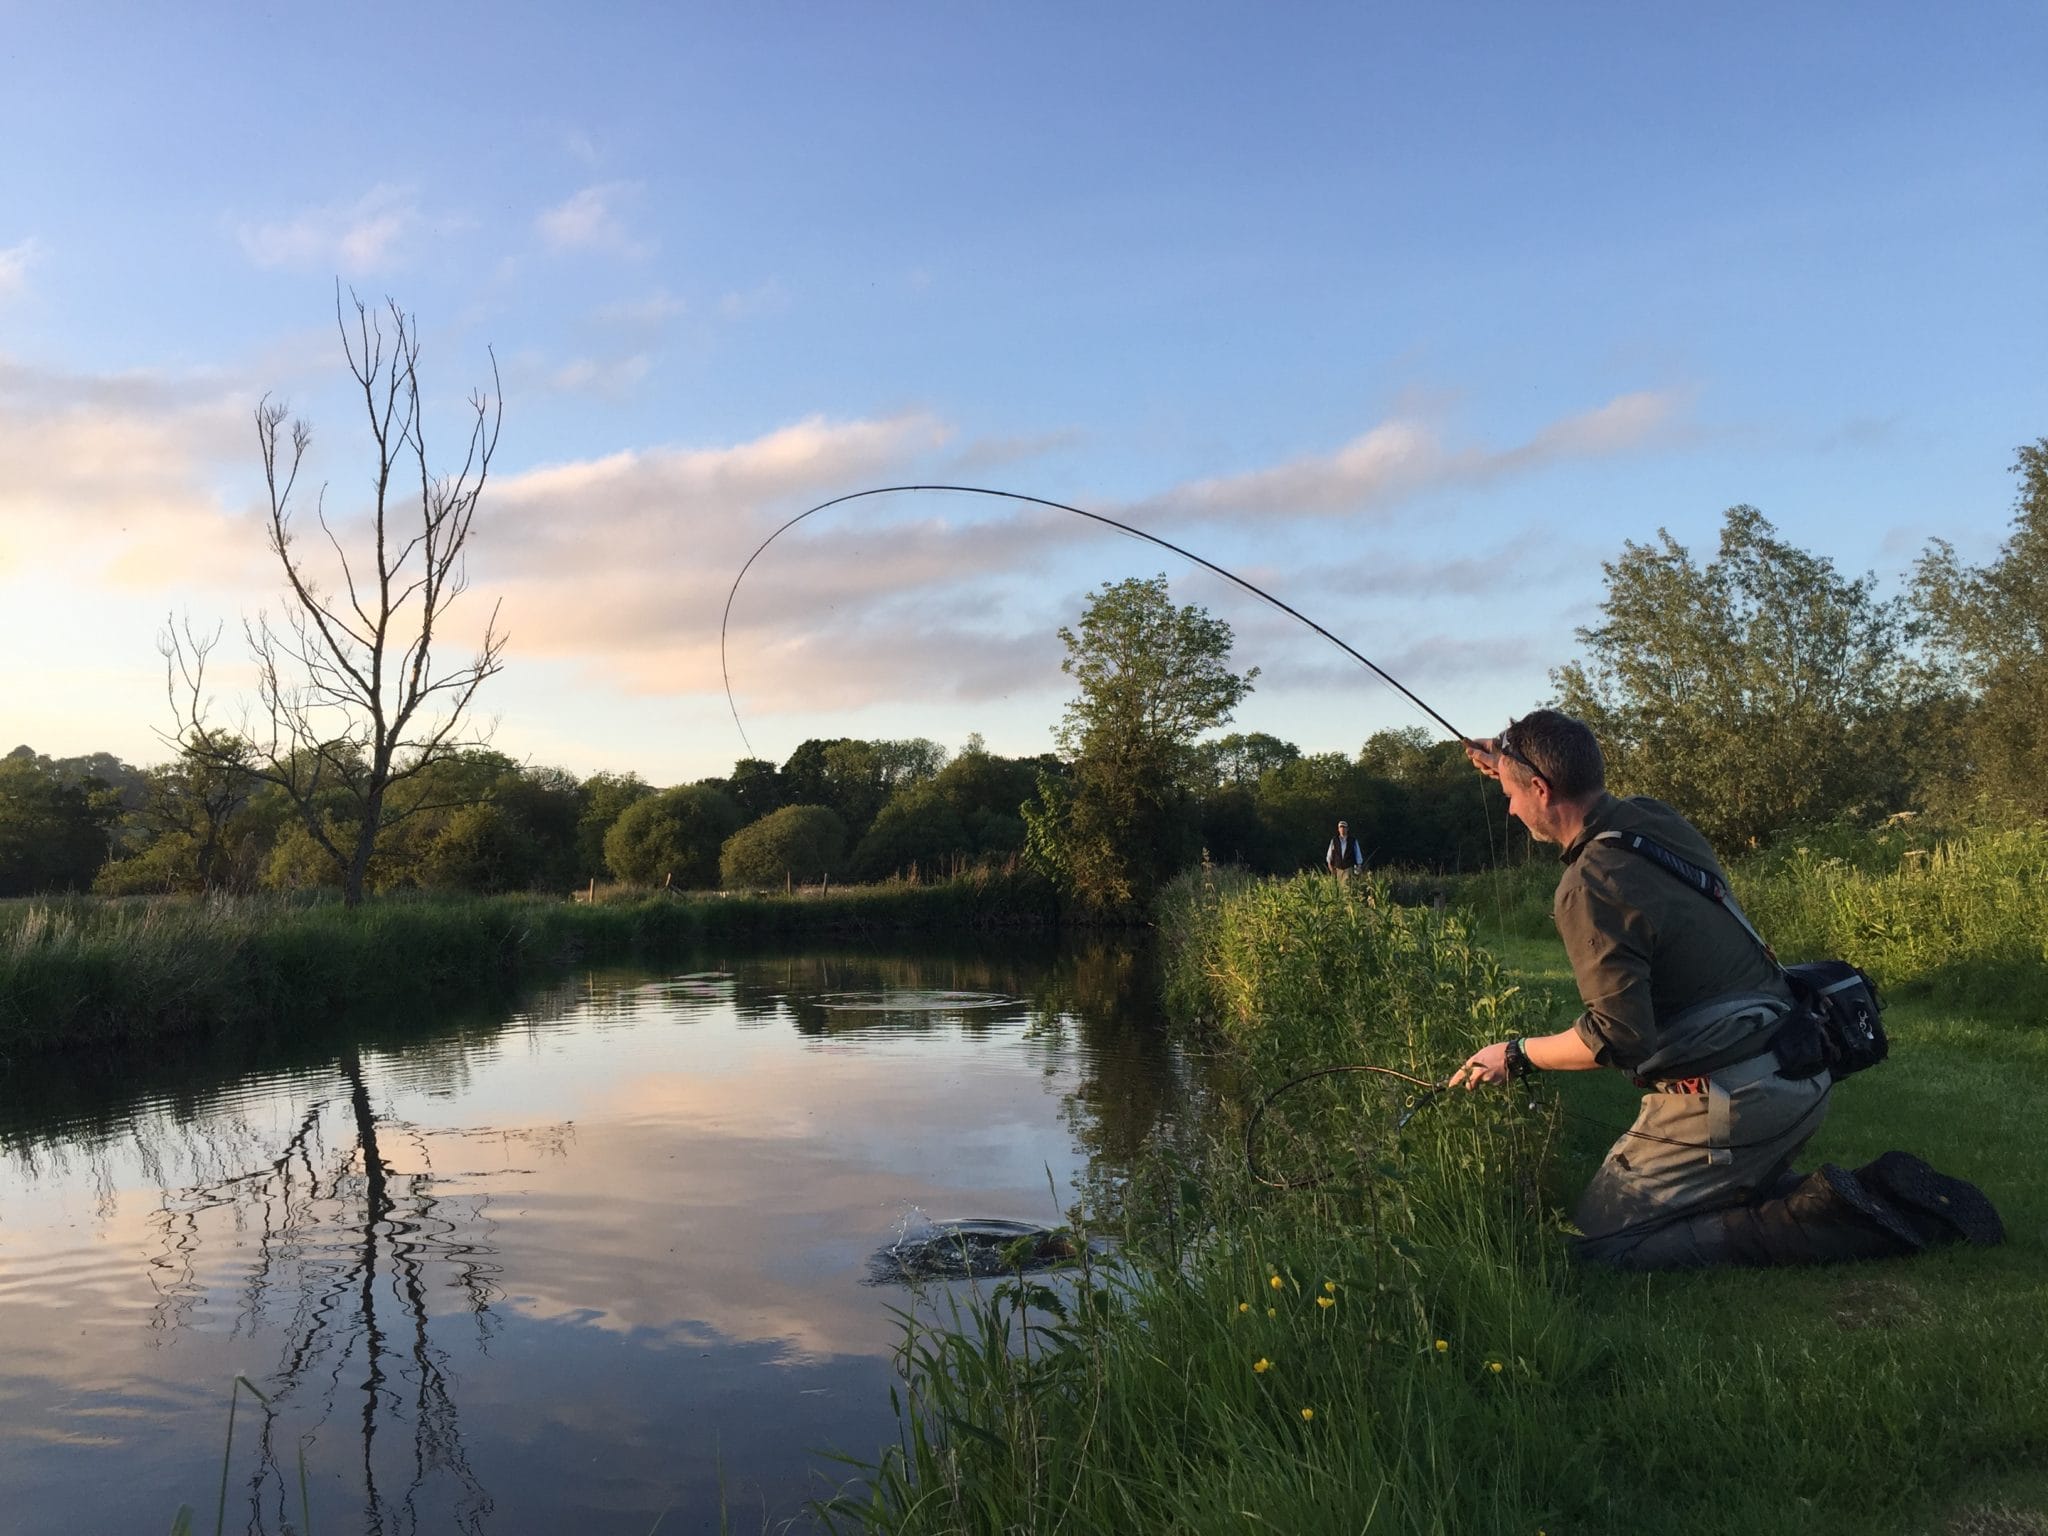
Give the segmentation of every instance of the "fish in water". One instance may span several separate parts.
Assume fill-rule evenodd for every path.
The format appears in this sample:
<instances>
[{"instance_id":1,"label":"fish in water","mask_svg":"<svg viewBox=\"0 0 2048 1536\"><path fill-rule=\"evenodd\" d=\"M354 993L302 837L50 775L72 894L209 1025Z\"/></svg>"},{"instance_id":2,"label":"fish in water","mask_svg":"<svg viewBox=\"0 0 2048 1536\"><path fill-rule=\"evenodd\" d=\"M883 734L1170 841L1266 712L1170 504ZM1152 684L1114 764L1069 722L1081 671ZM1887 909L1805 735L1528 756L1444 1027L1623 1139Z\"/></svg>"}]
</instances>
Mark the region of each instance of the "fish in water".
<instances>
[{"instance_id":1,"label":"fish in water","mask_svg":"<svg viewBox=\"0 0 2048 1536\"><path fill-rule=\"evenodd\" d=\"M1078 1257L1078 1243L1069 1231L995 1219L907 1222L903 1234L874 1256L870 1266L873 1283L1002 1276L1054 1267Z\"/></svg>"}]
</instances>

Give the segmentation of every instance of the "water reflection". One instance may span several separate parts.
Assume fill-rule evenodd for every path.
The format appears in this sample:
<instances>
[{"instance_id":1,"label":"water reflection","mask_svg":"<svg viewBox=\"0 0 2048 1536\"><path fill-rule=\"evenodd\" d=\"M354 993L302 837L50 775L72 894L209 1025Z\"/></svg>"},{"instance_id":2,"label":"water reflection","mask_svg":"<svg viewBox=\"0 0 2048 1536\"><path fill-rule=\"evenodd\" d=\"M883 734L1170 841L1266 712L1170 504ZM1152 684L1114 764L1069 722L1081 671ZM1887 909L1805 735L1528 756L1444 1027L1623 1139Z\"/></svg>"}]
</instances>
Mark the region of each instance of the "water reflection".
<instances>
[{"instance_id":1,"label":"water reflection","mask_svg":"<svg viewBox=\"0 0 2048 1536\"><path fill-rule=\"evenodd\" d=\"M429 1293L451 1288L475 1322L475 1349L489 1352L498 1267L487 1195L447 1201L437 1192L432 1140L443 1135L374 1109L359 1049L340 1057L338 1095L314 1100L282 1147L260 1146L244 1125L219 1128L207 1138L210 1157L240 1170L179 1189L166 1189L152 1221L159 1243L148 1262L157 1299L150 1326L161 1333L191 1326L193 1307L209 1298L200 1263L204 1247L224 1237L252 1250L235 1296L234 1334L276 1339L278 1362L263 1380L268 1401L246 1490L254 1528L289 1527L294 1455L277 1443L280 1423L310 1423L309 1436L338 1421L360 1436L363 1531L416 1530L422 1497L436 1478L451 1485L433 1501L453 1530L478 1531L493 1505L468 1463L447 1354L430 1332ZM560 1145L565 1132L552 1128L518 1133L521 1142Z\"/></svg>"},{"instance_id":2,"label":"water reflection","mask_svg":"<svg viewBox=\"0 0 2048 1536\"><path fill-rule=\"evenodd\" d=\"M253 1532L295 1529L303 1446L314 1527L387 1531L645 1530L665 1508L669 1530L753 1506L778 1519L824 1489L810 1448L870 1456L895 1430L887 1406L890 1300L863 1285L869 1260L908 1212L1058 1221L1053 1194L1119 1171L1146 1141L1186 1133L1197 1070L1164 1041L1143 956L1117 950L880 954L868 949L769 957L718 956L661 979L624 971L580 976L488 1017L363 1028L323 1041L208 1043L183 1056L24 1067L0 1086L0 1143L14 1172L0 1201L0 1478L23 1531L150 1525L181 1500L211 1507L228 1379L243 1370L271 1397L272 1411L236 1441L236 1521Z\"/></svg>"}]
</instances>

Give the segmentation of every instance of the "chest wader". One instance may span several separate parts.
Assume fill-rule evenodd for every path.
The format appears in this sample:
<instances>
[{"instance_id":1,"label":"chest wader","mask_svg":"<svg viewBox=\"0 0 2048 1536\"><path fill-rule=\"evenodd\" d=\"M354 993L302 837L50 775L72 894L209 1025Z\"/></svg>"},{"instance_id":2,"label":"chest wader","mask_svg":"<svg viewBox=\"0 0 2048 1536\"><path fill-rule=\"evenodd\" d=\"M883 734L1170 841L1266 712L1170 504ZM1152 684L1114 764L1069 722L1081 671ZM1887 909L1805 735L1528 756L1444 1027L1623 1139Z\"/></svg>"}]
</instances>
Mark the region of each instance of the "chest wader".
<instances>
[{"instance_id":1,"label":"chest wader","mask_svg":"<svg viewBox=\"0 0 2048 1536\"><path fill-rule=\"evenodd\" d=\"M1776 1056L1768 1053L1700 1075L1650 1080L1636 1123L1610 1150L1573 1213L1582 1235L1573 1246L1581 1258L1632 1270L1820 1263L1903 1254L1921 1247L1912 1229L1847 1171L1830 1166L1803 1177L1790 1171L1791 1161L1825 1116L1831 1084L1826 1078L1782 1078ZM1784 1006L1775 999L1736 999L1731 1007L1753 1013L1765 1028Z\"/></svg>"}]
</instances>

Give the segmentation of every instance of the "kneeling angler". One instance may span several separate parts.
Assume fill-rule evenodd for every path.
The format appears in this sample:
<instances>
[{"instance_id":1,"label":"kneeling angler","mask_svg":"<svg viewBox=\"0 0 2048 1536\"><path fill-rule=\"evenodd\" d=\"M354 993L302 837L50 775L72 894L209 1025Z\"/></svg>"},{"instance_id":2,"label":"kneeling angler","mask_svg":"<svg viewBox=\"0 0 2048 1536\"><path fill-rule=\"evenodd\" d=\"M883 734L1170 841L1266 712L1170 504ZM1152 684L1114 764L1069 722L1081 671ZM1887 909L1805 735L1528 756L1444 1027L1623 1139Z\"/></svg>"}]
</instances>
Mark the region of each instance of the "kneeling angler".
<instances>
[{"instance_id":1,"label":"kneeling angler","mask_svg":"<svg viewBox=\"0 0 2048 1536\"><path fill-rule=\"evenodd\" d=\"M1722 910L1631 844L1646 844L1727 883L1710 845L1683 817L1659 801L1608 794L1599 744L1583 722L1543 709L1514 722L1496 740L1466 744L1475 767L1500 781L1512 813L1537 840L1561 846L1563 869L1552 907L1585 1010L1570 1028L1549 1036L1493 1043L1470 1056L1451 1081L1468 1088L1547 1070L1617 1068L1647 1089L1636 1124L1610 1150L1574 1210L1581 1257L1627 1269L1815 1263L1900 1255L1958 1239L1987 1245L2003 1239L1999 1218L1983 1192L1897 1150L1853 1170L1827 1165L1802 1177L1790 1165L1827 1113L1830 1076L1786 1077L1770 1042L1795 1005L1782 972L1734 910Z\"/></svg>"}]
</instances>

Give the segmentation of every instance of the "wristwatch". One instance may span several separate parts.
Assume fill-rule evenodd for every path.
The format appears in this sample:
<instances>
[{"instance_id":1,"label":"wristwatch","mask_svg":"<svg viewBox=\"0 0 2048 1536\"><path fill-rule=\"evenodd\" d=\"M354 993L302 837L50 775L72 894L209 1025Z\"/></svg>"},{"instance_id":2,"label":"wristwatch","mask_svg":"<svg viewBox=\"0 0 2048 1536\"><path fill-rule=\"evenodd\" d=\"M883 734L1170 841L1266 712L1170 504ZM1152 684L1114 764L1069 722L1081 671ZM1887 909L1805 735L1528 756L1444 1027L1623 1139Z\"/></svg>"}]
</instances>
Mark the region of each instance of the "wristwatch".
<instances>
[{"instance_id":1,"label":"wristwatch","mask_svg":"<svg viewBox=\"0 0 2048 1536\"><path fill-rule=\"evenodd\" d=\"M1524 1048L1523 1037L1513 1037L1506 1042L1503 1066L1510 1080L1519 1081L1539 1071L1529 1059Z\"/></svg>"}]
</instances>

